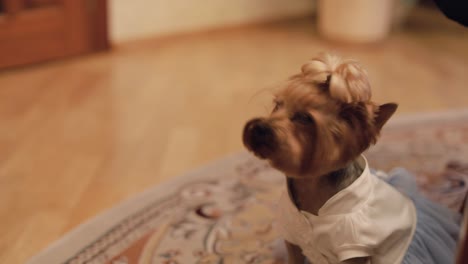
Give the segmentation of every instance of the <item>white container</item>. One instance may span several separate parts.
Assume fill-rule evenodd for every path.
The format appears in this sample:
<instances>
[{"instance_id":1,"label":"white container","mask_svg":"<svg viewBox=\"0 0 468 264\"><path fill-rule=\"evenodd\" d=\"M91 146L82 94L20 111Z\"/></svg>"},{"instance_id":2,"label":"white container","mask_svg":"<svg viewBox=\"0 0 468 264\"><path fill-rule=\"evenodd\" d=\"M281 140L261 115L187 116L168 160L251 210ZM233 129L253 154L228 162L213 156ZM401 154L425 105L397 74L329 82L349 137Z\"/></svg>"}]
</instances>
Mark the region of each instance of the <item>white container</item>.
<instances>
[{"instance_id":1,"label":"white container","mask_svg":"<svg viewBox=\"0 0 468 264\"><path fill-rule=\"evenodd\" d=\"M392 22L394 6L394 0L318 0L318 29L319 33L328 39L346 42L353 42L362 43L375 42L384 39L390 32Z\"/></svg>"}]
</instances>

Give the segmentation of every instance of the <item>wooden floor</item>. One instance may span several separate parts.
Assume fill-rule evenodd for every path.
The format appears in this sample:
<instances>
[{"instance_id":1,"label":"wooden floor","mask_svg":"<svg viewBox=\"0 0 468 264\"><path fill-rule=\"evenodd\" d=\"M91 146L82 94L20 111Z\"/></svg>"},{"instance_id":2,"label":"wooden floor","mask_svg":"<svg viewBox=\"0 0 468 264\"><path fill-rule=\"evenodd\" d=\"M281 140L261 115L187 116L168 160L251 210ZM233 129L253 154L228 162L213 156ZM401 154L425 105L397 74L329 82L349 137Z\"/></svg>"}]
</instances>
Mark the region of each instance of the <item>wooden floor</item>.
<instances>
[{"instance_id":1,"label":"wooden floor","mask_svg":"<svg viewBox=\"0 0 468 264\"><path fill-rule=\"evenodd\" d=\"M72 228L105 209L148 188L212 160L242 149L240 138L242 126L247 119L255 115L267 113L270 89L291 74L296 73L303 62L320 51L334 51L362 62L368 69L376 101L397 101L400 105L399 114L457 109L468 106L468 30L440 18L436 19L421 13L410 21L406 29L397 31L384 43L366 46L346 46L326 42L316 36L311 19L302 19L259 26L130 43L116 48L112 52L0 73L0 263L21 263Z\"/></svg>"}]
</instances>

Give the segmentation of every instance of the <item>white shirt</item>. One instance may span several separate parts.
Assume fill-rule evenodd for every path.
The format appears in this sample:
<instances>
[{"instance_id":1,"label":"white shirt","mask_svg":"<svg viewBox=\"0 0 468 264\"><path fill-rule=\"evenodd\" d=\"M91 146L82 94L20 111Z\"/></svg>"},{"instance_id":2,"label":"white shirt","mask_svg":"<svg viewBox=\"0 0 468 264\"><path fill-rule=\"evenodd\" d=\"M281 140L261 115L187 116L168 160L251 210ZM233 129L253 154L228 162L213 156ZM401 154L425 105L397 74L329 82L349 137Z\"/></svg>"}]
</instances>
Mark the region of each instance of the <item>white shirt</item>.
<instances>
[{"instance_id":1,"label":"white shirt","mask_svg":"<svg viewBox=\"0 0 468 264\"><path fill-rule=\"evenodd\" d=\"M361 176L349 186L331 197L320 209L317 216L304 211L299 211L292 202L287 187L279 202L277 212L278 230L285 240L302 248L303 254L314 264L337 263L352 258L370 256L372 264L395 264L401 262L412 239L416 226L416 212L413 202L393 187L370 173L366 160L363 156L360 161L365 168Z\"/></svg>"}]
</instances>

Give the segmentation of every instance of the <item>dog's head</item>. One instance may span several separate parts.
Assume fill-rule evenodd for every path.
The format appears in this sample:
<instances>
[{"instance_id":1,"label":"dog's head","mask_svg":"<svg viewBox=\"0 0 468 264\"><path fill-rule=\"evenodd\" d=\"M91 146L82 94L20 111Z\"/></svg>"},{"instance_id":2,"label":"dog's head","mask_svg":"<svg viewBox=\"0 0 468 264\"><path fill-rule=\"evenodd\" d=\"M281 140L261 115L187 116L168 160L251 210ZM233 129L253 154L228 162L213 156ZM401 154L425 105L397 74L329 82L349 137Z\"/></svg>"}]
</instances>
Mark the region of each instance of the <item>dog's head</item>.
<instances>
[{"instance_id":1,"label":"dog's head","mask_svg":"<svg viewBox=\"0 0 468 264\"><path fill-rule=\"evenodd\" d=\"M300 73L291 77L285 86L275 94L274 103L274 108L269 116L250 120L245 126L243 134L244 145L258 157L269 160L274 167L282 171L291 177L306 177L312 175L321 175L343 167L356 158L373 143L375 143L381 129L397 108L396 104L390 103L379 106L371 101L371 92L366 72L355 61L342 61L337 57L327 54L322 54L303 65Z\"/></svg>"}]
</instances>

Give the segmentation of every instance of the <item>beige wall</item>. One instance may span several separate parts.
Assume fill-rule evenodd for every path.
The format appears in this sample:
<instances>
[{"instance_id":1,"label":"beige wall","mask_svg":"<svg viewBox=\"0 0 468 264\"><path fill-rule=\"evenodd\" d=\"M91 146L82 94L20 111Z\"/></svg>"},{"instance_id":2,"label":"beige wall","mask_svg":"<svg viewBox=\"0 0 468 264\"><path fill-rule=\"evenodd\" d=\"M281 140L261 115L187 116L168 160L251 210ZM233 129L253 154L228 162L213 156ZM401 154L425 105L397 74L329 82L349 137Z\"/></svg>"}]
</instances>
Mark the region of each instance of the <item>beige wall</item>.
<instances>
[{"instance_id":1,"label":"beige wall","mask_svg":"<svg viewBox=\"0 0 468 264\"><path fill-rule=\"evenodd\" d=\"M111 40L115 43L136 39L197 30L262 21L306 14L312 12L315 0L202 0L110 0L110 30Z\"/></svg>"}]
</instances>

